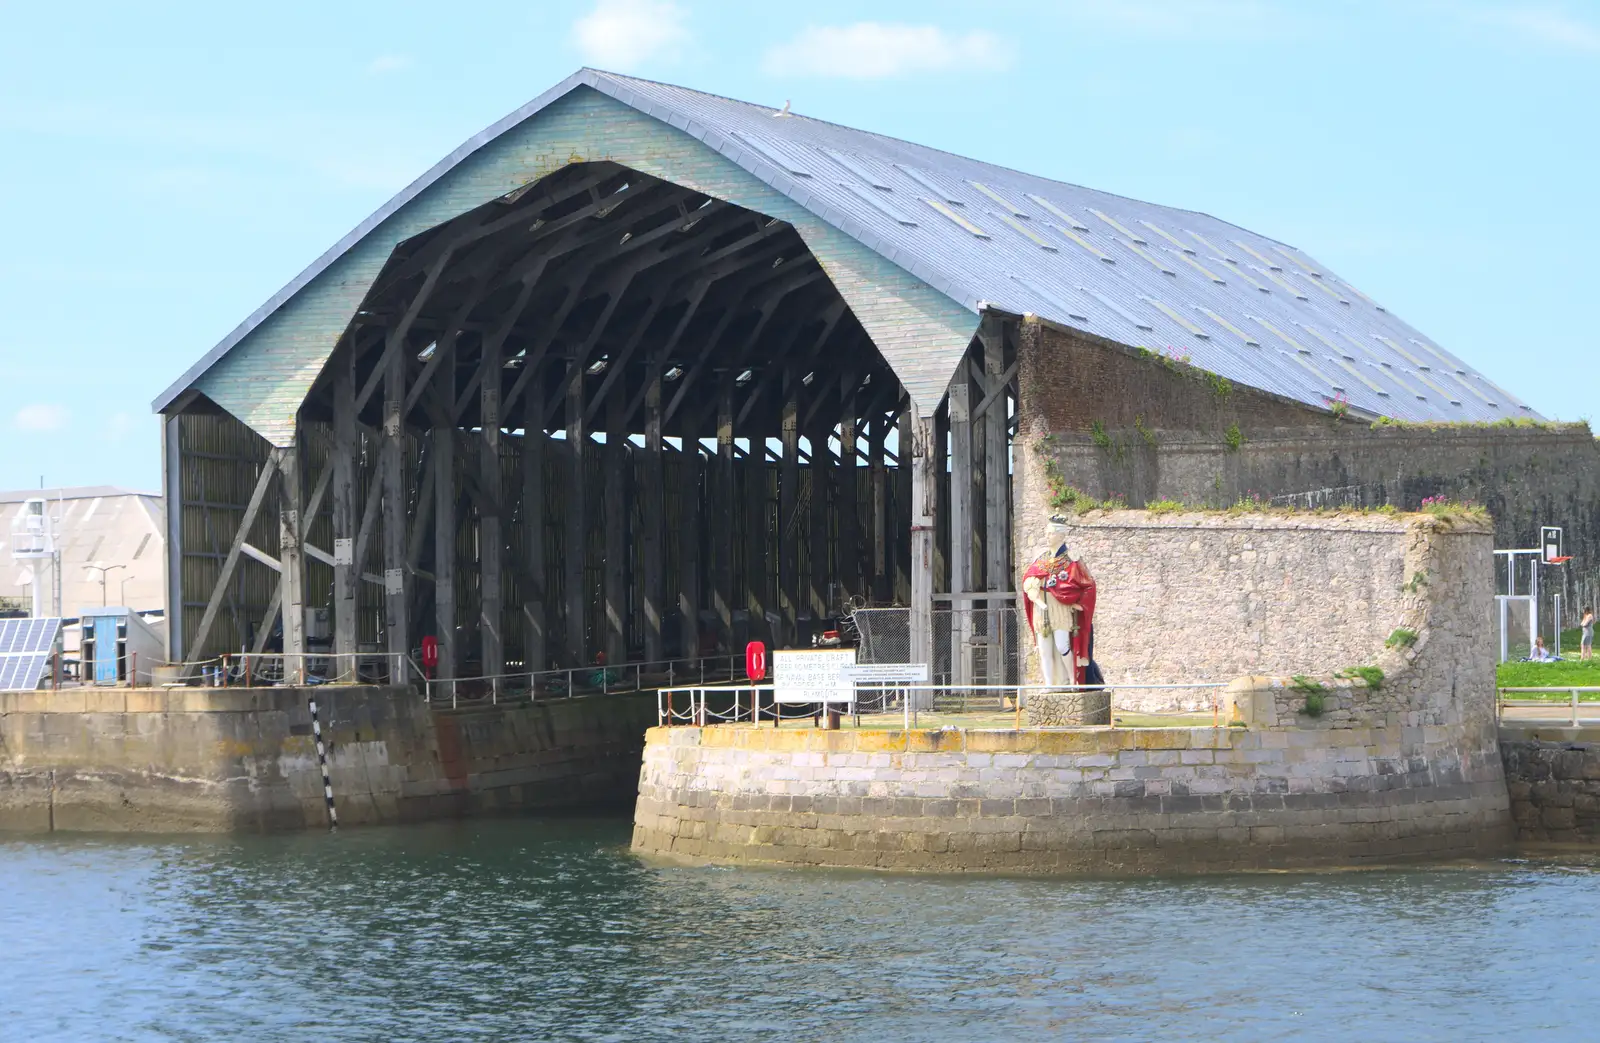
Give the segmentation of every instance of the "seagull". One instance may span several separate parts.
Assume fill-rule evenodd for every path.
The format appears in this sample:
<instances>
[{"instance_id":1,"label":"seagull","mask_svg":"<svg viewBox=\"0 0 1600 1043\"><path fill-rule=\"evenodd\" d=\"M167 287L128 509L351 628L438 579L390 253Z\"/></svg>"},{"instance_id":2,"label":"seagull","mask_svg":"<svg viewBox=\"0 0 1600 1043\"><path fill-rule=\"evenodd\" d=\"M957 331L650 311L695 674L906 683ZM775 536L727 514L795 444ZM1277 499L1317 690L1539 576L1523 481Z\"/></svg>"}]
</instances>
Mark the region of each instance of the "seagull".
<instances>
[{"instance_id":1,"label":"seagull","mask_svg":"<svg viewBox=\"0 0 1600 1043\"><path fill-rule=\"evenodd\" d=\"M792 115L790 111L790 100L786 99L783 108L780 110L771 114L773 118L786 117Z\"/></svg>"}]
</instances>

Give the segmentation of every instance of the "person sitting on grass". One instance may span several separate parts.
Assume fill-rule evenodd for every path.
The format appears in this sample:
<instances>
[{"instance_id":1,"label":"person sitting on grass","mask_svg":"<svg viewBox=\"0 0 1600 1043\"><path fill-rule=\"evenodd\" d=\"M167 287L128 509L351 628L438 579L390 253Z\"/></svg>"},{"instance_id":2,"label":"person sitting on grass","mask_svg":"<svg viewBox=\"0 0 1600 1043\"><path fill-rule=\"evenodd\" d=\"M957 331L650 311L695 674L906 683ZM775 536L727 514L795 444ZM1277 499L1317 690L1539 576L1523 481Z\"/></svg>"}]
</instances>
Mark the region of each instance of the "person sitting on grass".
<instances>
[{"instance_id":1,"label":"person sitting on grass","mask_svg":"<svg viewBox=\"0 0 1600 1043\"><path fill-rule=\"evenodd\" d=\"M1537 636L1530 652L1529 660L1533 662L1547 662L1554 661L1555 657L1549 652L1542 636Z\"/></svg>"}]
</instances>

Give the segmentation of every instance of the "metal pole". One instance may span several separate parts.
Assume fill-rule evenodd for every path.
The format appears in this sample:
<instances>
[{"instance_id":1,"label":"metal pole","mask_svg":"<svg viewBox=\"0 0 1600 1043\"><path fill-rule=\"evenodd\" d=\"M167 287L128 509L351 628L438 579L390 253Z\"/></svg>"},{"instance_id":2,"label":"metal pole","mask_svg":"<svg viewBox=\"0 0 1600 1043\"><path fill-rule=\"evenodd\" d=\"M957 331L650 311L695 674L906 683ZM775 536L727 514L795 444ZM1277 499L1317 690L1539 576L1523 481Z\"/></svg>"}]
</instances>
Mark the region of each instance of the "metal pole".
<instances>
[{"instance_id":1,"label":"metal pole","mask_svg":"<svg viewBox=\"0 0 1600 1043\"><path fill-rule=\"evenodd\" d=\"M1579 713L1579 692L1576 688L1571 691L1571 726L1576 729L1579 724L1578 711Z\"/></svg>"},{"instance_id":2,"label":"metal pole","mask_svg":"<svg viewBox=\"0 0 1600 1043\"><path fill-rule=\"evenodd\" d=\"M1562 648L1562 615L1561 611L1562 603L1562 598L1560 594L1552 595L1553 603L1553 616L1554 654L1559 658Z\"/></svg>"}]
</instances>

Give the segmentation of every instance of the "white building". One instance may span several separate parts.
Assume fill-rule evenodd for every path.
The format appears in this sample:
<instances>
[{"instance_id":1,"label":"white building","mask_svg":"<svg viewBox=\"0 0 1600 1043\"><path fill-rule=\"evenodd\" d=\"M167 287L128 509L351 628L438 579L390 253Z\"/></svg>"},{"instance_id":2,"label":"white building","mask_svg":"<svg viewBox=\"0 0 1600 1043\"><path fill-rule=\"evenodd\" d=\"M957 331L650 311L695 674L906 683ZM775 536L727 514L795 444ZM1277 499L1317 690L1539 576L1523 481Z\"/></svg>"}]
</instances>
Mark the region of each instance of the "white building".
<instances>
[{"instance_id":1,"label":"white building","mask_svg":"<svg viewBox=\"0 0 1600 1043\"><path fill-rule=\"evenodd\" d=\"M108 486L0 492L0 612L31 611L34 569L41 569L45 602L38 614L75 617L89 607L121 604L141 613L164 611L166 604L164 561L164 505L159 495ZM59 584L50 559L17 559L13 557L13 523L29 499L45 497L59 555Z\"/></svg>"}]
</instances>

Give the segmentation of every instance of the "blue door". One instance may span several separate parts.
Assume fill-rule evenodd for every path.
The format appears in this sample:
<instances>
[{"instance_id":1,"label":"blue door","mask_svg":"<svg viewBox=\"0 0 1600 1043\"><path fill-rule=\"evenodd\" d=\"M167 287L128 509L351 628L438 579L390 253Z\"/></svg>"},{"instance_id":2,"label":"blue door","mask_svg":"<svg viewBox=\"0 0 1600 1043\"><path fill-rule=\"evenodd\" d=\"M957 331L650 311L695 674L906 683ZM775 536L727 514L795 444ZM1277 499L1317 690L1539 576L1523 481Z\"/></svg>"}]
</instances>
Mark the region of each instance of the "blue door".
<instances>
[{"instance_id":1,"label":"blue door","mask_svg":"<svg viewBox=\"0 0 1600 1043\"><path fill-rule=\"evenodd\" d=\"M93 618L94 634L94 679L96 684L114 684L118 682L118 629L119 619L113 615Z\"/></svg>"}]
</instances>

